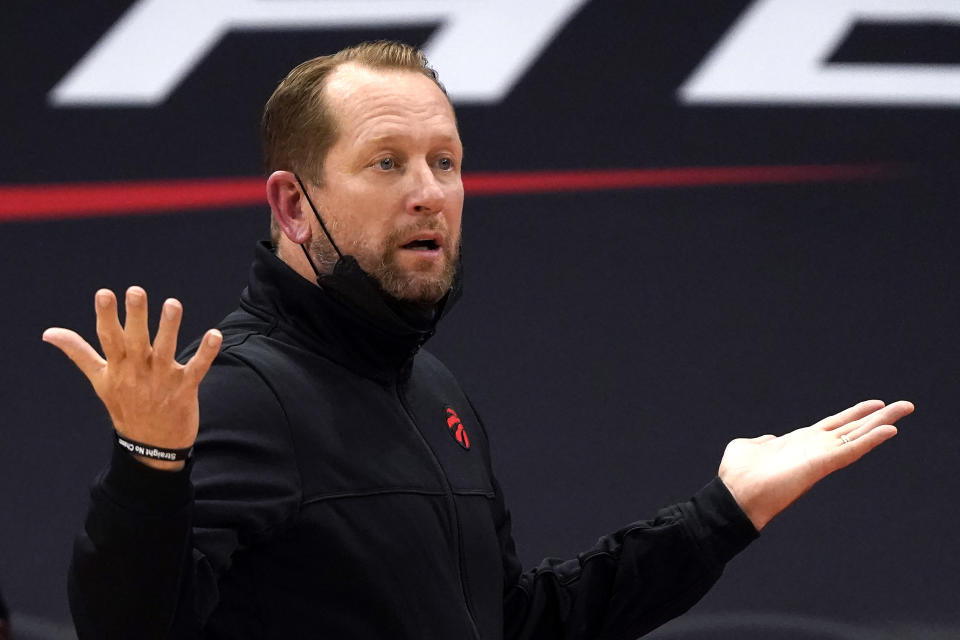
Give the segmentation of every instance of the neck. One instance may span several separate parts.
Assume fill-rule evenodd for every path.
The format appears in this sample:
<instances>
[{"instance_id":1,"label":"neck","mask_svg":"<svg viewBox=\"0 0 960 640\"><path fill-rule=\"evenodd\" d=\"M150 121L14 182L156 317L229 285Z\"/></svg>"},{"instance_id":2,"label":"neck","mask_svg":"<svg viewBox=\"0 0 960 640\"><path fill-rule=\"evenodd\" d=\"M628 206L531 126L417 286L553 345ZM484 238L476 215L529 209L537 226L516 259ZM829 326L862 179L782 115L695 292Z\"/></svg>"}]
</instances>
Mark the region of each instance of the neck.
<instances>
[{"instance_id":1,"label":"neck","mask_svg":"<svg viewBox=\"0 0 960 640\"><path fill-rule=\"evenodd\" d=\"M284 262L294 271L302 277L315 285L317 277L312 266L309 262L298 244L294 243L284 236L283 236L276 247L275 252L278 258Z\"/></svg>"},{"instance_id":2,"label":"neck","mask_svg":"<svg viewBox=\"0 0 960 640\"><path fill-rule=\"evenodd\" d=\"M419 330L424 331L428 330L434 326L437 312L437 303L423 303L400 300L388 294L384 294L385 300L392 310L411 326Z\"/></svg>"}]
</instances>

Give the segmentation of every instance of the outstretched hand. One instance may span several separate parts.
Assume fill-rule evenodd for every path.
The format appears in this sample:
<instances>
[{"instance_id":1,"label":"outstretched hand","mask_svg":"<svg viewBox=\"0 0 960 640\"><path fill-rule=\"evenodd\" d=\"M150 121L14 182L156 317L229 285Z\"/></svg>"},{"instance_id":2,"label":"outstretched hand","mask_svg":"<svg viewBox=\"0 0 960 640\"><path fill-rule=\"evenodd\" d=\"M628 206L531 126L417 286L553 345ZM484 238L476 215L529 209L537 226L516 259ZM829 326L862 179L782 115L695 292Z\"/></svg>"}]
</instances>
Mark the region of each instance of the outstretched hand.
<instances>
[{"instance_id":1,"label":"outstretched hand","mask_svg":"<svg viewBox=\"0 0 960 640\"><path fill-rule=\"evenodd\" d=\"M215 329L207 331L195 355L183 366L175 360L177 338L182 312L182 305L173 298L165 301L155 339L151 345L147 322L147 294L142 288L134 286L126 291L126 318L123 327L119 321L116 298L112 290L100 289L95 296L97 331L104 358L76 332L62 328L48 328L42 339L63 351L86 376L109 413L115 429L125 437L157 447L176 449L191 447L195 441L199 425L198 386L219 351L222 335ZM183 462L171 462L139 457L142 462L154 467L175 470L183 467Z\"/></svg>"},{"instance_id":2,"label":"outstretched hand","mask_svg":"<svg viewBox=\"0 0 960 640\"><path fill-rule=\"evenodd\" d=\"M719 476L759 532L774 517L827 475L854 462L871 450L898 433L894 423L914 410L912 403L900 401L887 406L880 400L870 400L858 404L808 427L799 429L779 437L766 435L751 439L736 439L728 444L720 465Z\"/></svg>"}]
</instances>

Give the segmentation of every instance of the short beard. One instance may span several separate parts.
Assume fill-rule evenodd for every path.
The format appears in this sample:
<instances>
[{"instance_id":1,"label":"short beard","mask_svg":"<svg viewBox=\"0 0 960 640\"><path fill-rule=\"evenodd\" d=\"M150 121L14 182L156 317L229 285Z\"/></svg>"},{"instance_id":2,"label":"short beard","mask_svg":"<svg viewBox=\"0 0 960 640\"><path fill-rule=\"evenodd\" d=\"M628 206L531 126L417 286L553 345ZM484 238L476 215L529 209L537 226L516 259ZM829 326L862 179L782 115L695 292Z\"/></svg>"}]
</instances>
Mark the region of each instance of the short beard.
<instances>
[{"instance_id":1,"label":"short beard","mask_svg":"<svg viewBox=\"0 0 960 640\"><path fill-rule=\"evenodd\" d=\"M455 246L448 240L442 248L446 260L443 269L438 273L404 270L397 262L399 242L421 231L445 230L441 222L436 221L428 225L414 224L395 231L387 236L381 246L372 248L362 238L351 246L345 255L353 255L363 270L376 280L385 293L398 300L426 307L436 305L451 289L456 273L460 244L459 237ZM320 273L331 273L339 257L326 235L311 239L309 249Z\"/></svg>"}]
</instances>

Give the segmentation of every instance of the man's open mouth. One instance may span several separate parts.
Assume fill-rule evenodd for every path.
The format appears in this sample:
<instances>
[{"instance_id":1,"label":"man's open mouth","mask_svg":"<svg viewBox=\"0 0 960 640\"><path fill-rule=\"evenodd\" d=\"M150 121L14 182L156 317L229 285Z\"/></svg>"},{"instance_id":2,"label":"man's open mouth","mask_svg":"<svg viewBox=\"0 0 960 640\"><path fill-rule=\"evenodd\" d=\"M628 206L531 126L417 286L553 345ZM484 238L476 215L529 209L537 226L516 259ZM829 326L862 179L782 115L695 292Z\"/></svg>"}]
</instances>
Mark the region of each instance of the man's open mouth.
<instances>
[{"instance_id":1,"label":"man's open mouth","mask_svg":"<svg viewBox=\"0 0 960 640\"><path fill-rule=\"evenodd\" d=\"M403 249L418 251L435 251L441 248L442 244L442 235L435 233L422 233L413 237L406 243L400 246Z\"/></svg>"},{"instance_id":2,"label":"man's open mouth","mask_svg":"<svg viewBox=\"0 0 960 640\"><path fill-rule=\"evenodd\" d=\"M439 248L435 240L418 240L406 244L401 248L416 250L434 250Z\"/></svg>"}]
</instances>

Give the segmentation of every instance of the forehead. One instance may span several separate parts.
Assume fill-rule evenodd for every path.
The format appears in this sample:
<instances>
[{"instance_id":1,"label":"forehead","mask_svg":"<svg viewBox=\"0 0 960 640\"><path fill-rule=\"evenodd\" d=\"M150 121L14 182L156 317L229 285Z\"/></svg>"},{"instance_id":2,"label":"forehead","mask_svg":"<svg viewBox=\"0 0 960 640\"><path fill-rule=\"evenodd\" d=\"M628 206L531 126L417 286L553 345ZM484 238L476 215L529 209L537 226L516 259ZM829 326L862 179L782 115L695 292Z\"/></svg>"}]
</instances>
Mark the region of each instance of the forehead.
<instances>
[{"instance_id":1,"label":"forehead","mask_svg":"<svg viewBox=\"0 0 960 640\"><path fill-rule=\"evenodd\" d=\"M370 68L354 63L345 63L332 72L324 88L325 98L337 123L340 138L360 142L375 138L393 136L426 135L459 139L453 108L445 95L431 79L416 71Z\"/></svg>"}]
</instances>

